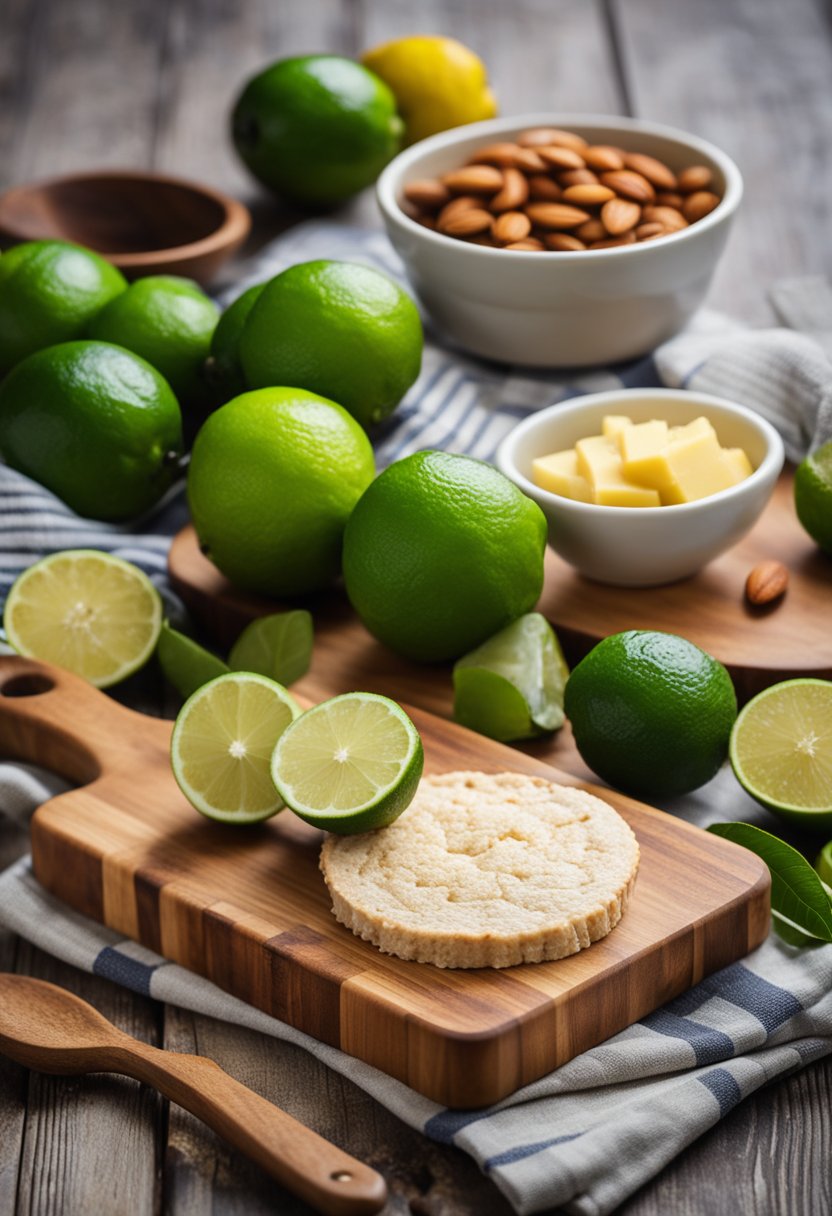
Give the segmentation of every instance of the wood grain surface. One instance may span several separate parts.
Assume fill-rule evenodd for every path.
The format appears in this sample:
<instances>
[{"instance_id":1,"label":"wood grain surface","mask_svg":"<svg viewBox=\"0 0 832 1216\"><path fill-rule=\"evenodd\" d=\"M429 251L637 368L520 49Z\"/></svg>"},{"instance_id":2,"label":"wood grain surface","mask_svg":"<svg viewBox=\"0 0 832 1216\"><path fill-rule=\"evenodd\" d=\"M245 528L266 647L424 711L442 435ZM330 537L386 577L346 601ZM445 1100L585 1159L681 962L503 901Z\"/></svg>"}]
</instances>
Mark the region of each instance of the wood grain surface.
<instances>
[{"instance_id":1,"label":"wood grain surface","mask_svg":"<svg viewBox=\"0 0 832 1216\"><path fill-rule=\"evenodd\" d=\"M443 1105L474 1108L495 1102L613 1034L759 944L768 931L769 872L757 857L721 839L615 792L596 790L628 820L640 843L641 861L635 894L621 924L605 939L564 960L501 970L453 971L397 960L355 937L334 920L317 861L322 835L286 811L253 831L206 822L188 806L169 772L170 723L133 712L65 672L18 658L0 658L0 728L9 754L85 783L39 807L31 823L34 874L45 887L78 911L206 977L252 1005L402 1080ZM577 786L575 778L421 710L409 710L424 742L426 771L520 771Z\"/></svg>"}]
</instances>

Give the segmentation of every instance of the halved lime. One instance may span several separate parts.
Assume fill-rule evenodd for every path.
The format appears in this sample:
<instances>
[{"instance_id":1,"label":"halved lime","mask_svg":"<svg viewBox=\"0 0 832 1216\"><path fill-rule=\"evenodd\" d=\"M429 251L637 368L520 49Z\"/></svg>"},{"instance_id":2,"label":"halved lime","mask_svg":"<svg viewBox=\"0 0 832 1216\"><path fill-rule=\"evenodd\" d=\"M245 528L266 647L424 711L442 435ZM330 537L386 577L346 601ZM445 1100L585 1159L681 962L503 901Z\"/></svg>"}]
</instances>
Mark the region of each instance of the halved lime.
<instances>
[{"instance_id":1,"label":"halved lime","mask_svg":"<svg viewBox=\"0 0 832 1216\"><path fill-rule=\"evenodd\" d=\"M253 673L227 673L200 687L183 706L175 722L171 742L171 761L174 776L184 795L197 810L212 819L239 824L255 823L273 815L285 805L270 779L270 762L277 742L288 726L302 711L285 688L273 681Z\"/></svg>"},{"instance_id":2,"label":"halved lime","mask_svg":"<svg viewBox=\"0 0 832 1216\"><path fill-rule=\"evenodd\" d=\"M99 550L79 549L60 552L43 558L24 571L13 584L5 604L3 623L9 643L22 655L52 663L79 674L101 689L116 684L143 666L154 651L162 624L162 599L146 575L133 564Z\"/></svg>"},{"instance_id":3,"label":"halved lime","mask_svg":"<svg viewBox=\"0 0 832 1216\"><path fill-rule=\"evenodd\" d=\"M293 683L309 670L313 644L313 626L311 614L307 610L300 609L270 615L254 620L243 630L231 650L228 661L231 670L256 672L286 685Z\"/></svg>"},{"instance_id":4,"label":"halved lime","mask_svg":"<svg viewBox=\"0 0 832 1216\"><path fill-rule=\"evenodd\" d=\"M418 731L403 710L393 701L376 694L358 692L340 695L307 711L283 733L272 758L272 779L284 802L302 818L317 827L341 834L354 834L389 825L407 808L416 793L423 767L423 749Z\"/></svg>"},{"instance_id":5,"label":"halved lime","mask_svg":"<svg viewBox=\"0 0 832 1216\"><path fill-rule=\"evenodd\" d=\"M529 613L520 617L457 662L453 674L455 695L454 716L460 723L480 733L504 742L534 737L542 733L558 729L564 722L564 690L569 671L557 638L548 621L540 613Z\"/></svg>"},{"instance_id":6,"label":"halved lime","mask_svg":"<svg viewBox=\"0 0 832 1216\"><path fill-rule=\"evenodd\" d=\"M168 623L164 621L157 645L157 655L164 675L184 699L189 697L207 682L229 671L229 666L217 656L201 646L191 638L172 628Z\"/></svg>"},{"instance_id":7,"label":"halved lime","mask_svg":"<svg viewBox=\"0 0 832 1216\"><path fill-rule=\"evenodd\" d=\"M743 708L733 727L730 743L730 759L737 778L750 795L773 812L815 828L832 827L832 682L807 678L787 681L773 686L760 693Z\"/></svg>"}]
</instances>

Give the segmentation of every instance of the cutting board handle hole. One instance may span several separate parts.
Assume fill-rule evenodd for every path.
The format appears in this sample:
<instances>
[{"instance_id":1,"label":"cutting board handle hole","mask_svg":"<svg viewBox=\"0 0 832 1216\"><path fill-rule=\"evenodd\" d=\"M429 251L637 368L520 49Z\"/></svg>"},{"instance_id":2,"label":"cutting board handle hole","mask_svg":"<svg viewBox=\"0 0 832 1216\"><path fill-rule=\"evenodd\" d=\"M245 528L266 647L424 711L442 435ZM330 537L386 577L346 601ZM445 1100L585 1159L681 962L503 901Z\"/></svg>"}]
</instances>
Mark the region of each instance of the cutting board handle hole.
<instances>
[{"instance_id":1,"label":"cutting board handle hole","mask_svg":"<svg viewBox=\"0 0 832 1216\"><path fill-rule=\"evenodd\" d=\"M28 697L41 695L53 690L56 684L49 676L38 673L26 673L12 677L0 686L0 695L7 697Z\"/></svg>"},{"instance_id":2,"label":"cutting board handle hole","mask_svg":"<svg viewBox=\"0 0 832 1216\"><path fill-rule=\"evenodd\" d=\"M339 1170L330 1174L330 1179L335 1182L344 1183L352 1181L353 1175L349 1171L343 1170Z\"/></svg>"}]
</instances>

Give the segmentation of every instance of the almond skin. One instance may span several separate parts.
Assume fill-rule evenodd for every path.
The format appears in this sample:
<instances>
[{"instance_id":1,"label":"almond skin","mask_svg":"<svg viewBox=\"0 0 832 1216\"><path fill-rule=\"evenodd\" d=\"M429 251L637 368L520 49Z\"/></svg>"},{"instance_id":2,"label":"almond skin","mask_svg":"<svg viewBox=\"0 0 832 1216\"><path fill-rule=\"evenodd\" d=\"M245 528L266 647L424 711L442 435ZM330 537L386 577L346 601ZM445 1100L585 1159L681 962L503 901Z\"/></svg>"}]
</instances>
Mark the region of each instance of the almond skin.
<instances>
[{"instance_id":1,"label":"almond skin","mask_svg":"<svg viewBox=\"0 0 832 1216\"><path fill-rule=\"evenodd\" d=\"M480 148L470 156L468 162L470 164L490 164L502 168L515 166L517 155L521 150L518 144L510 142L500 142Z\"/></svg>"},{"instance_id":2,"label":"almond skin","mask_svg":"<svg viewBox=\"0 0 832 1216\"><path fill-rule=\"evenodd\" d=\"M645 222L661 222L668 231L678 231L688 226L688 222L680 212L673 208L661 206L647 206L643 208L642 217Z\"/></svg>"},{"instance_id":3,"label":"almond skin","mask_svg":"<svg viewBox=\"0 0 832 1216\"><path fill-rule=\"evenodd\" d=\"M476 208L461 211L447 219L438 221L438 230L447 236L464 237L476 235L490 231L494 217L488 211Z\"/></svg>"},{"instance_id":4,"label":"almond skin","mask_svg":"<svg viewBox=\"0 0 832 1216\"><path fill-rule=\"evenodd\" d=\"M565 188L576 185L590 184L599 185L599 180L598 175L589 169L584 168L563 171L558 173L558 183Z\"/></svg>"},{"instance_id":5,"label":"almond skin","mask_svg":"<svg viewBox=\"0 0 832 1216\"><path fill-rule=\"evenodd\" d=\"M605 239L608 235L607 231L600 219L593 217L573 231L574 235L586 243L590 243L597 240Z\"/></svg>"},{"instance_id":6,"label":"almond skin","mask_svg":"<svg viewBox=\"0 0 832 1216\"><path fill-rule=\"evenodd\" d=\"M645 178L658 189L673 191L677 188L677 177L664 163L653 157L645 154L634 152L636 153L626 153L624 159L626 168L635 171Z\"/></svg>"},{"instance_id":7,"label":"almond skin","mask_svg":"<svg viewBox=\"0 0 832 1216\"><path fill-rule=\"evenodd\" d=\"M527 214L534 224L544 228L563 229L575 228L590 218L589 214L585 211L575 207L559 203L534 203L528 205L526 209Z\"/></svg>"},{"instance_id":8,"label":"almond skin","mask_svg":"<svg viewBox=\"0 0 832 1216\"><path fill-rule=\"evenodd\" d=\"M410 202L419 207L427 209L438 209L448 202L451 196L446 186L437 179L422 179L408 183L404 189L404 197Z\"/></svg>"},{"instance_id":9,"label":"almond skin","mask_svg":"<svg viewBox=\"0 0 832 1216\"><path fill-rule=\"evenodd\" d=\"M533 237L529 237L506 246L504 248L512 250L525 251L540 251L544 250L544 246L541 241Z\"/></svg>"},{"instance_id":10,"label":"almond skin","mask_svg":"<svg viewBox=\"0 0 832 1216\"><path fill-rule=\"evenodd\" d=\"M641 219L641 209L637 203L626 199L614 197L609 201L605 202L601 209L601 220L606 231L611 236L617 237L635 227Z\"/></svg>"},{"instance_id":11,"label":"almond skin","mask_svg":"<svg viewBox=\"0 0 832 1216\"><path fill-rule=\"evenodd\" d=\"M625 169L601 173L601 182L613 190L616 194L640 203L653 202L655 198L655 191L653 186L643 175L631 170Z\"/></svg>"},{"instance_id":12,"label":"almond skin","mask_svg":"<svg viewBox=\"0 0 832 1216\"><path fill-rule=\"evenodd\" d=\"M491 228L492 236L498 244L512 244L525 239L531 233L531 221L527 215L519 211L506 211L494 220Z\"/></svg>"},{"instance_id":13,"label":"almond skin","mask_svg":"<svg viewBox=\"0 0 832 1216\"><path fill-rule=\"evenodd\" d=\"M447 220L463 211L482 207L481 201L472 196L459 196L444 206L437 216L437 224L440 228Z\"/></svg>"},{"instance_id":14,"label":"almond skin","mask_svg":"<svg viewBox=\"0 0 832 1216\"><path fill-rule=\"evenodd\" d=\"M667 230L664 225L655 221L640 224L635 230L635 234L638 241L643 241L667 234Z\"/></svg>"},{"instance_id":15,"label":"almond skin","mask_svg":"<svg viewBox=\"0 0 832 1216\"><path fill-rule=\"evenodd\" d=\"M602 204L616 197L613 191L600 184L578 184L567 187L563 193L563 201L580 206L589 206Z\"/></svg>"},{"instance_id":16,"label":"almond skin","mask_svg":"<svg viewBox=\"0 0 832 1216\"><path fill-rule=\"evenodd\" d=\"M546 163L559 169L580 169L585 167L585 163L581 155L572 148L554 146L541 146L536 150Z\"/></svg>"},{"instance_id":17,"label":"almond skin","mask_svg":"<svg viewBox=\"0 0 832 1216\"><path fill-rule=\"evenodd\" d=\"M619 150L613 147L602 145L594 145L583 150L581 154L589 168L600 171L609 171L620 170L625 167L624 159Z\"/></svg>"},{"instance_id":18,"label":"almond skin","mask_svg":"<svg viewBox=\"0 0 832 1216\"><path fill-rule=\"evenodd\" d=\"M495 167L487 165L468 165L444 174L441 180L452 193L461 194L494 194L503 186L503 174Z\"/></svg>"},{"instance_id":19,"label":"almond skin","mask_svg":"<svg viewBox=\"0 0 832 1216\"><path fill-rule=\"evenodd\" d=\"M545 172L547 167L546 163L540 155L532 148L525 148L519 147L514 162L514 167L528 173L534 173Z\"/></svg>"},{"instance_id":20,"label":"almond skin","mask_svg":"<svg viewBox=\"0 0 832 1216\"><path fill-rule=\"evenodd\" d=\"M707 191L698 191L686 197L683 207L683 214L690 224L702 219L714 209L721 201L718 195Z\"/></svg>"},{"instance_id":21,"label":"almond skin","mask_svg":"<svg viewBox=\"0 0 832 1216\"><path fill-rule=\"evenodd\" d=\"M659 191L656 195L656 204L659 205L672 207L680 211L682 210L684 199L680 193L671 191Z\"/></svg>"},{"instance_id":22,"label":"almond skin","mask_svg":"<svg viewBox=\"0 0 832 1216\"><path fill-rule=\"evenodd\" d=\"M526 147L536 147L548 145L567 147L578 151L587 146L587 141L575 133L553 128L533 128L525 131L516 138L519 145Z\"/></svg>"},{"instance_id":23,"label":"almond skin","mask_svg":"<svg viewBox=\"0 0 832 1216\"><path fill-rule=\"evenodd\" d=\"M695 165L686 168L679 173L677 181L678 190L684 194L707 190L712 180L712 172L707 166Z\"/></svg>"},{"instance_id":24,"label":"almond skin","mask_svg":"<svg viewBox=\"0 0 832 1216\"><path fill-rule=\"evenodd\" d=\"M510 168L503 169L503 185L501 189L491 200L490 209L495 212L512 211L523 206L527 202L529 195L529 182L525 175L515 168Z\"/></svg>"},{"instance_id":25,"label":"almond skin","mask_svg":"<svg viewBox=\"0 0 832 1216\"><path fill-rule=\"evenodd\" d=\"M635 243L636 239L634 231L630 231L619 237L600 240L591 243L589 249L601 249L629 245Z\"/></svg>"},{"instance_id":26,"label":"almond skin","mask_svg":"<svg viewBox=\"0 0 832 1216\"><path fill-rule=\"evenodd\" d=\"M528 178L529 196L532 200L538 201L555 202L559 201L562 195L562 188L550 178L543 175L536 175Z\"/></svg>"},{"instance_id":27,"label":"almond skin","mask_svg":"<svg viewBox=\"0 0 832 1216\"><path fill-rule=\"evenodd\" d=\"M576 237L568 233L560 232L546 234L545 240L545 244L550 250L557 251L585 251L587 247L585 243Z\"/></svg>"},{"instance_id":28,"label":"almond skin","mask_svg":"<svg viewBox=\"0 0 832 1216\"><path fill-rule=\"evenodd\" d=\"M753 605L758 606L770 603L784 595L788 587L789 575L788 569L780 562L773 560L768 560L760 563L752 569L747 578L745 586L746 599Z\"/></svg>"}]
</instances>

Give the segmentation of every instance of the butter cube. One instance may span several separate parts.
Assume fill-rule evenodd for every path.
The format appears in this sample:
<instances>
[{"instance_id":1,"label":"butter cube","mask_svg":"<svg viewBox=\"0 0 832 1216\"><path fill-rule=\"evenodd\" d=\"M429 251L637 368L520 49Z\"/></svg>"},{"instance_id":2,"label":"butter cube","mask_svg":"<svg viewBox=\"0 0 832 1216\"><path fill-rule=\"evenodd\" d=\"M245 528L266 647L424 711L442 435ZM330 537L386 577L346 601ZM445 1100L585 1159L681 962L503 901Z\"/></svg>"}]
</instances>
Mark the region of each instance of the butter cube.
<instances>
[{"instance_id":1,"label":"butter cube","mask_svg":"<svg viewBox=\"0 0 832 1216\"><path fill-rule=\"evenodd\" d=\"M632 425L632 421L629 417L617 415L608 415L603 418L602 425L602 432L603 436L614 441L618 434L626 427Z\"/></svg>"},{"instance_id":2,"label":"butter cube","mask_svg":"<svg viewBox=\"0 0 832 1216\"><path fill-rule=\"evenodd\" d=\"M583 502L592 502L593 498L590 484L578 470L578 457L574 448L536 459L532 462L532 479L538 486L556 494Z\"/></svg>"},{"instance_id":3,"label":"butter cube","mask_svg":"<svg viewBox=\"0 0 832 1216\"><path fill-rule=\"evenodd\" d=\"M579 473L594 487L597 472L616 462L620 464L620 458L616 445L609 439L604 436L593 436L578 441L575 448L577 456Z\"/></svg>"},{"instance_id":4,"label":"butter cube","mask_svg":"<svg viewBox=\"0 0 832 1216\"><path fill-rule=\"evenodd\" d=\"M733 479L732 484L737 484L751 475L753 471L749 458L743 449L739 448L722 449L722 459Z\"/></svg>"},{"instance_id":5,"label":"butter cube","mask_svg":"<svg viewBox=\"0 0 832 1216\"><path fill-rule=\"evenodd\" d=\"M674 497L674 501L691 502L719 492L734 483L730 468L724 461L719 442L711 427L707 433L700 429L699 433L674 438L667 451L667 463L672 483L673 493L678 488L679 498Z\"/></svg>"},{"instance_id":6,"label":"butter cube","mask_svg":"<svg viewBox=\"0 0 832 1216\"><path fill-rule=\"evenodd\" d=\"M705 416L701 416L690 423L670 428L669 437L672 442L690 439L710 434L716 437L716 433L710 421Z\"/></svg>"},{"instance_id":7,"label":"butter cube","mask_svg":"<svg viewBox=\"0 0 832 1216\"><path fill-rule=\"evenodd\" d=\"M659 489L660 487L654 485L656 458L661 457L668 445L669 440L667 423L659 419L625 427L617 434L617 442L622 459L624 474L632 481Z\"/></svg>"},{"instance_id":8,"label":"butter cube","mask_svg":"<svg viewBox=\"0 0 832 1216\"><path fill-rule=\"evenodd\" d=\"M579 471L590 484L594 502L599 505L643 507L661 506L659 494L655 490L633 483L625 477L621 458L616 446L604 436L597 436L579 441L576 447Z\"/></svg>"}]
</instances>

